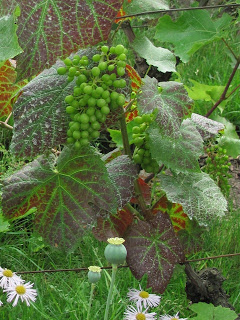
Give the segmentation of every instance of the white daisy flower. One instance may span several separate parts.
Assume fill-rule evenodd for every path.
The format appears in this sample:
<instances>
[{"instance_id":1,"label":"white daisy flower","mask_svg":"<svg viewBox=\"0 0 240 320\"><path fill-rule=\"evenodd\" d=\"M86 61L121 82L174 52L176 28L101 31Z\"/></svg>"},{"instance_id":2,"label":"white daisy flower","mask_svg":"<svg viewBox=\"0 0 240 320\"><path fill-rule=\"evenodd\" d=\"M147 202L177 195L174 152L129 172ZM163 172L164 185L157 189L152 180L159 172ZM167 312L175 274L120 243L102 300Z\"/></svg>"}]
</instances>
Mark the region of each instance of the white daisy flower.
<instances>
[{"instance_id":1,"label":"white daisy flower","mask_svg":"<svg viewBox=\"0 0 240 320\"><path fill-rule=\"evenodd\" d=\"M0 308L3 304L2 301L0 301Z\"/></svg>"},{"instance_id":2,"label":"white daisy flower","mask_svg":"<svg viewBox=\"0 0 240 320\"><path fill-rule=\"evenodd\" d=\"M155 312L151 313L148 313L146 308L143 312L142 307L137 307L137 309L130 305L124 313L124 320L155 320L156 313Z\"/></svg>"},{"instance_id":3,"label":"white daisy flower","mask_svg":"<svg viewBox=\"0 0 240 320\"><path fill-rule=\"evenodd\" d=\"M7 293L7 302L13 302L12 306L14 307L17 305L19 298L20 298L22 302L25 301L28 307L29 305L30 307L30 301L31 301L35 302L37 294L37 292L34 288L33 290L32 287L34 284L29 282L28 283L20 282L17 284L13 285L9 287L4 290L3 291Z\"/></svg>"},{"instance_id":4,"label":"white daisy flower","mask_svg":"<svg viewBox=\"0 0 240 320\"><path fill-rule=\"evenodd\" d=\"M8 286L12 286L22 281L21 277L16 275L16 274L9 269L4 269L0 267L0 287L2 287L4 289L8 287Z\"/></svg>"},{"instance_id":5,"label":"white daisy flower","mask_svg":"<svg viewBox=\"0 0 240 320\"><path fill-rule=\"evenodd\" d=\"M179 318L178 313L179 315L179 311L175 316L166 315L162 316L161 315L159 320L187 320L187 318Z\"/></svg>"},{"instance_id":6,"label":"white daisy flower","mask_svg":"<svg viewBox=\"0 0 240 320\"><path fill-rule=\"evenodd\" d=\"M126 296L128 296L130 301L132 301L131 300L136 302L137 307L139 307L143 304L144 308L151 307L155 307L159 305L161 297L155 294L150 294L147 292L142 290L141 286L140 285L140 290L134 289L130 289Z\"/></svg>"}]
</instances>

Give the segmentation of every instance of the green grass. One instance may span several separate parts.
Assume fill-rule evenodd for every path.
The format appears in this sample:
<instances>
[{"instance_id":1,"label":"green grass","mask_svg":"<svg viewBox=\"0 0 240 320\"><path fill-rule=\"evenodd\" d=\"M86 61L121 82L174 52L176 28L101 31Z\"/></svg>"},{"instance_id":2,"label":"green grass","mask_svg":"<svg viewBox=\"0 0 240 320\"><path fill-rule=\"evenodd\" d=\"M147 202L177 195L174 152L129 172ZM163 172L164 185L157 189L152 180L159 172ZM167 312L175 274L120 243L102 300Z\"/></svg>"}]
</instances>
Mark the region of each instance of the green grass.
<instances>
[{"instance_id":1,"label":"green grass","mask_svg":"<svg viewBox=\"0 0 240 320\"><path fill-rule=\"evenodd\" d=\"M38 292L37 302L30 308L20 303L14 308L9 304L5 304L0 310L1 319L20 320L34 319L38 320L49 319L53 320L74 319L86 319L90 285L87 279L87 271L80 272L68 272L29 274L22 275L24 280L34 282ZM84 237L78 249L71 254L67 255L46 246L37 252L32 251L34 239L23 230L21 234L8 234L2 235L0 248L1 266L17 271L87 267L91 265L107 266L103 253L106 244L98 241L92 236ZM190 255L188 259L231 253L240 252L240 246L239 242L240 234L239 211L229 213L221 222L218 218L211 222L209 226L201 235L200 241L204 244L200 251ZM179 310L182 317L189 317L193 313L187 308L189 304L185 292L185 284L186 278L183 266L177 266L170 282L162 297L160 306L155 310L159 315L167 313L174 314ZM224 283L224 288L230 296L230 301L239 313L239 294L240 290L239 275L240 257L233 257L190 263L195 270L199 270L209 267L217 267L227 279ZM122 320L124 311L128 303L126 296L129 288L139 288L139 283L132 275L128 268L123 268L118 270L114 295L114 301L110 310L111 320ZM96 287L92 309L92 319L103 319L110 280L111 270L103 270L101 279ZM139 281L143 288L146 288L146 278ZM0 300L5 301L4 295Z\"/></svg>"}]
</instances>

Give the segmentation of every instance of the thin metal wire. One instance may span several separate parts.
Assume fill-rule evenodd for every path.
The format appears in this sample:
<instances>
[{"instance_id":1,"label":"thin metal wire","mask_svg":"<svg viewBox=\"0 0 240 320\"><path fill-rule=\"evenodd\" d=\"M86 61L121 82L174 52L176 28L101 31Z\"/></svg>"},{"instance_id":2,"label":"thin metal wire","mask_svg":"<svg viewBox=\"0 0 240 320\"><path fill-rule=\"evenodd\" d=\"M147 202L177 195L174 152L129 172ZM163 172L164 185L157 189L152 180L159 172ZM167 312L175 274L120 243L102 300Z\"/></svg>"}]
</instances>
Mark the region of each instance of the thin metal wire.
<instances>
[{"instance_id":1,"label":"thin metal wire","mask_svg":"<svg viewBox=\"0 0 240 320\"><path fill-rule=\"evenodd\" d=\"M230 7L228 8L240 7L240 4L224 4L226 5L221 5L197 7L178 8L166 9L151 11L144 12L118 17L115 18L116 20L139 16L145 15L149 15L159 13L176 12L187 11L200 10L211 9L226 8Z\"/></svg>"},{"instance_id":2,"label":"thin metal wire","mask_svg":"<svg viewBox=\"0 0 240 320\"><path fill-rule=\"evenodd\" d=\"M83 268L64 269L46 270L28 271L22 271L16 273L18 274L31 274L46 273L65 272L73 272L88 271L88 267L81 267ZM238 256L240 256L240 253L232 253L234 254L229 254L214 256L202 258L186 260L182 264L188 263L191 262L196 262L200 261L207 260L222 258ZM101 267L101 269L110 269L113 267L109 266L104 266L106 267ZM117 268L127 268L130 266L126 265L122 265Z\"/></svg>"}]
</instances>

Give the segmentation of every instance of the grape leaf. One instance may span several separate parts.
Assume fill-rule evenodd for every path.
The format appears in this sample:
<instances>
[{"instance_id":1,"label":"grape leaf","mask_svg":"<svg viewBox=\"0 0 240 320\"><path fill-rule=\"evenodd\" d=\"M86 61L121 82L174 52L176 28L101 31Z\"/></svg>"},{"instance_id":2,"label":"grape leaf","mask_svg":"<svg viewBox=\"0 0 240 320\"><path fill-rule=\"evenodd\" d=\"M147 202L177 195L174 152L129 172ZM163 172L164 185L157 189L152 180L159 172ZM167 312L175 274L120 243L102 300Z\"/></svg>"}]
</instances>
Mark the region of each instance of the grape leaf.
<instances>
[{"instance_id":1,"label":"grape leaf","mask_svg":"<svg viewBox=\"0 0 240 320\"><path fill-rule=\"evenodd\" d=\"M55 63L58 58L64 58L77 51L80 47L84 47L96 44L107 39L113 22L122 4L122 0L108 0L104 1L98 0L94 1L88 0L55 0L39 1L31 0L27 1L23 0L17 1L21 9L21 14L18 20L18 27L17 34L19 38L19 43L24 52L17 57L17 63L18 79L24 79L37 74Z\"/></svg>"},{"instance_id":2,"label":"grape leaf","mask_svg":"<svg viewBox=\"0 0 240 320\"><path fill-rule=\"evenodd\" d=\"M165 195L160 198L152 208L152 212L155 214L160 211L169 214L173 227L176 232L183 229L188 230L190 229L190 225L188 216L185 214L181 205L177 203L170 203Z\"/></svg>"},{"instance_id":3,"label":"grape leaf","mask_svg":"<svg viewBox=\"0 0 240 320\"><path fill-rule=\"evenodd\" d=\"M177 136L179 135L179 130L182 120L185 115L189 113L189 109L192 104L192 100L188 96L186 91L181 83L175 82L162 82L158 83L157 79L146 76L144 80L144 84L141 88L141 93L138 98L138 105L140 113L152 113L156 108L158 111L156 121L159 125L160 130L166 135ZM162 92L159 92L158 87L160 85Z\"/></svg>"},{"instance_id":4,"label":"grape leaf","mask_svg":"<svg viewBox=\"0 0 240 320\"><path fill-rule=\"evenodd\" d=\"M159 126L155 123L151 124L148 130L151 155L159 164L163 163L168 167L177 171L186 172L201 172L198 161L199 157L203 152L203 141L198 131L190 120L187 119L182 122L181 126L178 131L175 132L174 136L163 133L159 130ZM179 134L176 137L176 132Z\"/></svg>"},{"instance_id":5,"label":"grape leaf","mask_svg":"<svg viewBox=\"0 0 240 320\"><path fill-rule=\"evenodd\" d=\"M173 176L161 174L160 176L162 189L166 192L167 198L171 201L175 203L180 203L182 206L184 211L189 217L191 220L193 217L201 224L206 224L212 217L219 216L223 216L227 210L227 202L221 192L219 187L215 183L209 176L208 174L201 172L203 173L198 173L184 174L180 173Z\"/></svg>"},{"instance_id":6,"label":"grape leaf","mask_svg":"<svg viewBox=\"0 0 240 320\"><path fill-rule=\"evenodd\" d=\"M175 66L176 64L176 59L173 53L167 49L159 47L154 46L150 40L146 37L141 35L137 36L136 36L134 40L131 44L131 45L136 52L143 58L147 61L148 65L151 65L156 66L159 71L164 73L167 72L176 72Z\"/></svg>"},{"instance_id":7,"label":"grape leaf","mask_svg":"<svg viewBox=\"0 0 240 320\"><path fill-rule=\"evenodd\" d=\"M216 121L209 119L198 114L192 113L191 118L191 120L195 125L197 129L201 135L204 141L205 140L211 138L217 135L219 132L220 131L224 129L224 125Z\"/></svg>"},{"instance_id":8,"label":"grape leaf","mask_svg":"<svg viewBox=\"0 0 240 320\"><path fill-rule=\"evenodd\" d=\"M66 142L66 136L68 121L69 121L65 110L65 104L64 100L65 96L72 93L74 81L69 83L67 80L67 76L59 76L56 69L64 63L58 61L52 68L45 70L26 85L23 89L23 93L22 94L15 104L13 109L14 123L14 129L13 136L10 148L15 155L22 157L33 157L43 153L48 150Z\"/></svg>"},{"instance_id":9,"label":"grape leaf","mask_svg":"<svg viewBox=\"0 0 240 320\"><path fill-rule=\"evenodd\" d=\"M95 149L90 147L76 151L74 148L65 147L57 160L51 155L48 157L41 156L21 169L3 181L3 214L9 218L22 215L33 207L37 207L37 212L35 216L35 228L48 242L55 246L71 248L89 227L94 224L99 216L106 216L110 213L116 213L118 205L115 193L115 187L110 179L105 166L98 153L96 153Z\"/></svg>"},{"instance_id":10,"label":"grape leaf","mask_svg":"<svg viewBox=\"0 0 240 320\"><path fill-rule=\"evenodd\" d=\"M147 286L152 288L153 291L159 293L163 293L172 275L174 267L176 264L184 261L184 255L179 241L174 231L168 215L159 212L153 219L147 222L145 221L138 221L138 223L130 226L125 237L125 244L128 253L127 258L127 262L134 276L139 280L146 274L148 275Z\"/></svg>"},{"instance_id":11,"label":"grape leaf","mask_svg":"<svg viewBox=\"0 0 240 320\"><path fill-rule=\"evenodd\" d=\"M23 81L16 83L15 84L16 77L17 75L14 67L8 59L0 68L0 118L5 117L3 116L8 116L12 110L12 100L19 92L23 85L24 86L27 82L28 81Z\"/></svg>"},{"instance_id":12,"label":"grape leaf","mask_svg":"<svg viewBox=\"0 0 240 320\"><path fill-rule=\"evenodd\" d=\"M115 197L119 198L118 199L118 208L122 208L123 207L128 203L132 196L134 184L134 180L135 180L138 172L137 171L137 166L131 161L129 157L125 155L122 155L118 157L109 162L108 162L106 166L109 174L110 179L111 179L116 187Z\"/></svg>"},{"instance_id":13,"label":"grape leaf","mask_svg":"<svg viewBox=\"0 0 240 320\"><path fill-rule=\"evenodd\" d=\"M0 61L5 61L14 57L24 51L22 49L19 45L18 42L18 38L16 34L17 26L15 23L15 20L14 15L9 15L1 17L0 18Z\"/></svg>"},{"instance_id":14,"label":"grape leaf","mask_svg":"<svg viewBox=\"0 0 240 320\"><path fill-rule=\"evenodd\" d=\"M140 13L148 11L153 11L163 9L169 9L169 1L167 0L130 0L123 2L123 9L126 13L128 15ZM151 19L155 18L155 15L154 15L150 14L152 15L143 15L144 19L148 18ZM141 19L141 14L140 17Z\"/></svg>"},{"instance_id":15,"label":"grape leaf","mask_svg":"<svg viewBox=\"0 0 240 320\"><path fill-rule=\"evenodd\" d=\"M214 306L214 305L210 303L211 304L200 302L198 303L192 304L192 305L188 307L194 312L198 314L198 315L192 318L189 319L192 320L216 320L214 319L223 320L233 320L237 319L238 314L232 310L231 309L220 306Z\"/></svg>"},{"instance_id":16,"label":"grape leaf","mask_svg":"<svg viewBox=\"0 0 240 320\"><path fill-rule=\"evenodd\" d=\"M158 23L156 27L155 39L164 42L169 42L175 44L175 55L180 57L183 62L187 62L192 54L194 53L203 46L213 41L218 40L224 37L225 31L228 27L232 19L228 14L223 14L222 17L215 21L212 20L210 14L207 10L196 10L194 11L185 11L182 15L176 22L172 21L171 17L169 15L165 15L159 19Z\"/></svg>"}]
</instances>

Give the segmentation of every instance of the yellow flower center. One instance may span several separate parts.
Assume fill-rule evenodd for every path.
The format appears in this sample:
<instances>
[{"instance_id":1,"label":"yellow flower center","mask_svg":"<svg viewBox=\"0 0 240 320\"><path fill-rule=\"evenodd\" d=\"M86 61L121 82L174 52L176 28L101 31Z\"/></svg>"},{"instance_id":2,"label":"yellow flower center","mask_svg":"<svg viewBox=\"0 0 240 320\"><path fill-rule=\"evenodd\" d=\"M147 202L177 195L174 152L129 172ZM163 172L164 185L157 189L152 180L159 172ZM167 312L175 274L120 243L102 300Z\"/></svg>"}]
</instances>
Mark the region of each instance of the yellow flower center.
<instances>
[{"instance_id":1,"label":"yellow flower center","mask_svg":"<svg viewBox=\"0 0 240 320\"><path fill-rule=\"evenodd\" d=\"M175 318L171 318L171 320L178 320L180 319L173 317Z\"/></svg>"},{"instance_id":2,"label":"yellow flower center","mask_svg":"<svg viewBox=\"0 0 240 320\"><path fill-rule=\"evenodd\" d=\"M100 273L102 270L100 267L96 266L90 266L88 267L89 271L96 272Z\"/></svg>"},{"instance_id":3,"label":"yellow flower center","mask_svg":"<svg viewBox=\"0 0 240 320\"><path fill-rule=\"evenodd\" d=\"M149 293L145 291L141 291L139 294L140 297L145 299L149 297Z\"/></svg>"},{"instance_id":4,"label":"yellow flower center","mask_svg":"<svg viewBox=\"0 0 240 320\"><path fill-rule=\"evenodd\" d=\"M3 271L2 274L6 277L12 277L13 276L13 272L11 270L7 269Z\"/></svg>"},{"instance_id":5,"label":"yellow flower center","mask_svg":"<svg viewBox=\"0 0 240 320\"><path fill-rule=\"evenodd\" d=\"M136 319L139 320L145 320L146 318L146 317L143 313L139 313L136 315Z\"/></svg>"},{"instance_id":6,"label":"yellow flower center","mask_svg":"<svg viewBox=\"0 0 240 320\"><path fill-rule=\"evenodd\" d=\"M122 244L122 243L126 241L122 238L114 237L116 238L111 238L107 239L107 240L109 244L118 245Z\"/></svg>"},{"instance_id":7,"label":"yellow flower center","mask_svg":"<svg viewBox=\"0 0 240 320\"><path fill-rule=\"evenodd\" d=\"M22 285L17 285L15 289L16 292L20 295L22 295L26 293L26 288Z\"/></svg>"}]
</instances>

